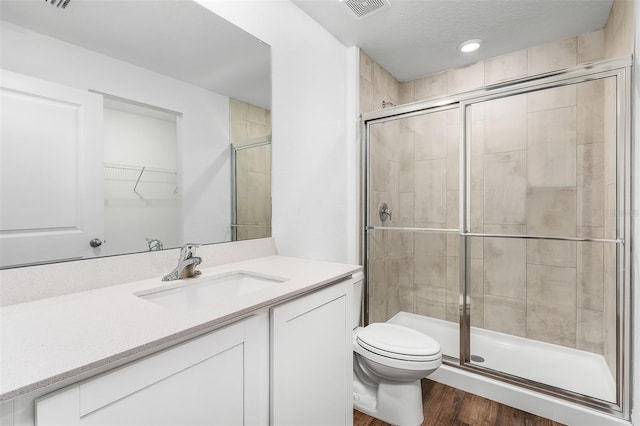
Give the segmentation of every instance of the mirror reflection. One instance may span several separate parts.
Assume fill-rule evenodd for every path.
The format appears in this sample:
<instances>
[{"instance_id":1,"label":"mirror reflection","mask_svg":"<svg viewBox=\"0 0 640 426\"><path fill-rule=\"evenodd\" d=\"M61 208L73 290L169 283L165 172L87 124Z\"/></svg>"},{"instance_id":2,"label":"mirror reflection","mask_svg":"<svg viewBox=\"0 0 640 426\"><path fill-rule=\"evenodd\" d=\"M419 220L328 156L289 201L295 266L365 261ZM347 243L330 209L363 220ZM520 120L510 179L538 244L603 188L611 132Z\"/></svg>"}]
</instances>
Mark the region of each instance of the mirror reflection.
<instances>
[{"instance_id":1,"label":"mirror reflection","mask_svg":"<svg viewBox=\"0 0 640 426\"><path fill-rule=\"evenodd\" d=\"M234 224L232 228L232 240L240 240L267 237L271 235L271 126L270 111L251 105L232 98L230 111L232 151L231 159L232 175L232 219Z\"/></svg>"},{"instance_id":2,"label":"mirror reflection","mask_svg":"<svg viewBox=\"0 0 640 426\"><path fill-rule=\"evenodd\" d=\"M105 98L103 112L104 172L104 235L107 242L102 249L102 255L125 253L134 251L159 250L165 247L175 247L181 244L178 228L177 147L177 115L135 105L126 102Z\"/></svg>"},{"instance_id":3,"label":"mirror reflection","mask_svg":"<svg viewBox=\"0 0 640 426\"><path fill-rule=\"evenodd\" d=\"M270 82L270 47L190 0L105 2L86 0L71 0L64 9L40 0L0 0L2 124L0 194L0 268L170 248L189 242L207 243L270 236L271 213L270 174L271 167Z\"/></svg>"}]
</instances>

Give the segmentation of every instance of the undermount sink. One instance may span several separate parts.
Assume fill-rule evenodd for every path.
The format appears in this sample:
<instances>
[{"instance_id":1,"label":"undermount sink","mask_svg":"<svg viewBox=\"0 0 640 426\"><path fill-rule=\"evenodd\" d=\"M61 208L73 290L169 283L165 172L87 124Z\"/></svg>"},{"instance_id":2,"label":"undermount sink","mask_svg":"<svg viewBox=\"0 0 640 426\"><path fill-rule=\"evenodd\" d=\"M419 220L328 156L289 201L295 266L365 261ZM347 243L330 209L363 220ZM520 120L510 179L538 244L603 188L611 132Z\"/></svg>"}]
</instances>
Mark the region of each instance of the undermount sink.
<instances>
[{"instance_id":1,"label":"undermount sink","mask_svg":"<svg viewBox=\"0 0 640 426\"><path fill-rule=\"evenodd\" d=\"M287 280L282 278L264 276L248 272L243 271L214 276L191 278L176 286L156 288L134 294L143 299L164 307L184 311L193 311L223 305L231 298L242 296L274 286Z\"/></svg>"}]
</instances>

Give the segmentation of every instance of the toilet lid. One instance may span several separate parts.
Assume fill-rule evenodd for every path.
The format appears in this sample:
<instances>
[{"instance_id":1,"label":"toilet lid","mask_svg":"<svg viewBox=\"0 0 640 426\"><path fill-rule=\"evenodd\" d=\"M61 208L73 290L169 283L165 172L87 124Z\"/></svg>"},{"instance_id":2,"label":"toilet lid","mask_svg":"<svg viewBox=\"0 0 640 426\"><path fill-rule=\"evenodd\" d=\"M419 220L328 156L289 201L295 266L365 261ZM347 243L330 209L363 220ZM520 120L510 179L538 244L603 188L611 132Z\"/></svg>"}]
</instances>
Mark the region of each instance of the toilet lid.
<instances>
[{"instance_id":1,"label":"toilet lid","mask_svg":"<svg viewBox=\"0 0 640 426\"><path fill-rule=\"evenodd\" d=\"M407 327L393 324L383 323L375 323L367 326L358 333L357 339L362 346L372 351L382 354L387 353L399 355L405 355L421 357L424 356L432 356L440 352L440 346L438 342L425 334Z\"/></svg>"}]
</instances>

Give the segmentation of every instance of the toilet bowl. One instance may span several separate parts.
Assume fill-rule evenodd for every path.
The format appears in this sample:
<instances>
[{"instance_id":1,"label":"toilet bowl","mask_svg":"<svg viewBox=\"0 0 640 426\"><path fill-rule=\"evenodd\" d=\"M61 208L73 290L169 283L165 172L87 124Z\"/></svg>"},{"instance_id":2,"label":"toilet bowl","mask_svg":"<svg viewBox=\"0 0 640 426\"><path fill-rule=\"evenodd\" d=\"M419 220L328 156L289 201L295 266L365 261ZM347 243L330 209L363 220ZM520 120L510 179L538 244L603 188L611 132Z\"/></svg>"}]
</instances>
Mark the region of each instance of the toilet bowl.
<instances>
[{"instance_id":1,"label":"toilet bowl","mask_svg":"<svg viewBox=\"0 0 640 426\"><path fill-rule=\"evenodd\" d=\"M413 426L422 424L423 420L422 396L420 380L435 371L441 364L442 356L439 343L424 333L399 325L384 323L372 323L365 327L358 327L360 304L358 301L357 314L358 320L354 319L353 346L354 357L353 362L353 392L354 408L366 414L394 425ZM361 282L355 284L354 299L358 299L361 294Z\"/></svg>"}]
</instances>

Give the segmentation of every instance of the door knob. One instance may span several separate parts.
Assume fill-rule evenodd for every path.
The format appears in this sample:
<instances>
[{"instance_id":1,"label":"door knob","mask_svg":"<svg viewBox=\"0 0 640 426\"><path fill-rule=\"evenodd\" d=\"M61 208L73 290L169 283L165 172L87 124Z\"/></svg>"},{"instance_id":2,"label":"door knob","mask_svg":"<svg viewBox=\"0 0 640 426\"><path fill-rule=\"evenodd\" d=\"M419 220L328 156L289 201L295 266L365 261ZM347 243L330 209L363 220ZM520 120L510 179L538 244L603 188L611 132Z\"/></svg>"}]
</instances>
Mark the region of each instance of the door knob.
<instances>
[{"instance_id":1,"label":"door knob","mask_svg":"<svg viewBox=\"0 0 640 426\"><path fill-rule=\"evenodd\" d=\"M103 241L97 238L93 238L95 239L90 240L89 245L94 248L100 247L103 243Z\"/></svg>"}]
</instances>

